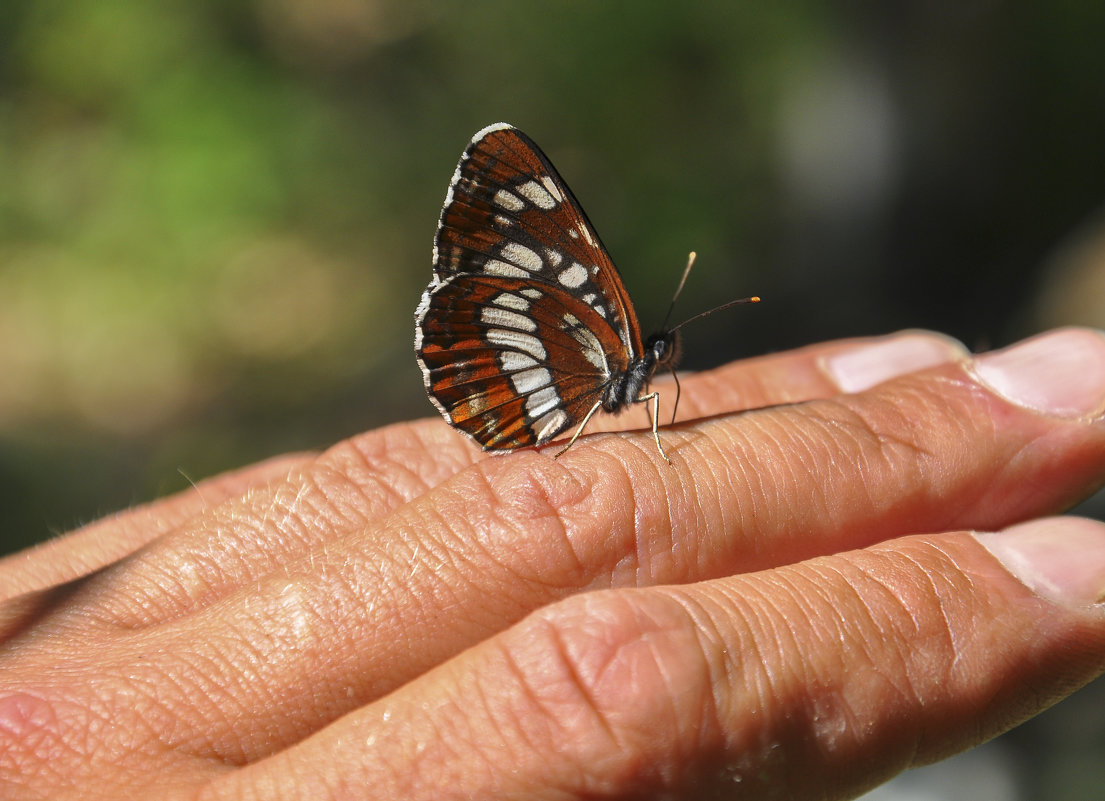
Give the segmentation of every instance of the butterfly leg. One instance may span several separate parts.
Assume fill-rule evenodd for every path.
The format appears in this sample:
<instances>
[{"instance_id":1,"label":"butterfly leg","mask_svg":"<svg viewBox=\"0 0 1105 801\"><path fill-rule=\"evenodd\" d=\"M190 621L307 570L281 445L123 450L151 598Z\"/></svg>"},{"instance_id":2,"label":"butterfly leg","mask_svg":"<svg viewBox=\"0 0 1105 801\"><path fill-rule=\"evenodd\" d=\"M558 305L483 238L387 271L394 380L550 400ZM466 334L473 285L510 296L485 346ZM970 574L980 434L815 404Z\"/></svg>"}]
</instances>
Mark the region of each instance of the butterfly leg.
<instances>
[{"instance_id":1,"label":"butterfly leg","mask_svg":"<svg viewBox=\"0 0 1105 801\"><path fill-rule=\"evenodd\" d=\"M663 448L659 437L658 430L659 393L654 391L637 399L637 403L646 403L651 400L653 404L651 416L652 420L652 431L659 453L669 465L673 464ZM587 423L593 415L601 407L602 402L598 400L590 409L565 447L555 454L554 459L566 453L582 433Z\"/></svg>"},{"instance_id":2,"label":"butterfly leg","mask_svg":"<svg viewBox=\"0 0 1105 801\"><path fill-rule=\"evenodd\" d=\"M584 428L595 412L602 406L601 400L593 405L587 413L573 435L564 448L559 451L554 455L554 459L564 454L570 448L583 432Z\"/></svg>"},{"instance_id":3,"label":"butterfly leg","mask_svg":"<svg viewBox=\"0 0 1105 801\"><path fill-rule=\"evenodd\" d=\"M658 430L659 393L654 391L637 399L636 402L641 403L646 403L650 400L653 400L652 415L652 431L658 449L661 455L670 466L672 463L663 448L659 437Z\"/></svg>"}]
</instances>

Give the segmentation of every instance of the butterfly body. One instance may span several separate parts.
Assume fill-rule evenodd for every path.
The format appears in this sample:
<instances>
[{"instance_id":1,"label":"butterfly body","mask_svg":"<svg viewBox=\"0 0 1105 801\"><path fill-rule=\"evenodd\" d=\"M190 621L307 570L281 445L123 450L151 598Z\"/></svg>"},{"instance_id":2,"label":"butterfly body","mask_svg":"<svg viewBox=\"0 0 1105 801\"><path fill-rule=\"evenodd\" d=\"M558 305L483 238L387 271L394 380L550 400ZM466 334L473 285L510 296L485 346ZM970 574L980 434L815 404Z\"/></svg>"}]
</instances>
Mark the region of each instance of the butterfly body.
<instances>
[{"instance_id":1,"label":"butterfly body","mask_svg":"<svg viewBox=\"0 0 1105 801\"><path fill-rule=\"evenodd\" d=\"M487 451L506 451L543 444L576 426L569 447L598 408L613 413L657 396L647 391L650 380L659 367L673 367L679 351L676 332L659 332L644 342L631 300L613 263L575 197L537 145L514 127L499 122L478 132L462 156L447 193L434 245L434 275L416 311L415 349L429 397L450 424L473 437ZM657 410L653 409L654 436Z\"/></svg>"},{"instance_id":2,"label":"butterfly body","mask_svg":"<svg viewBox=\"0 0 1105 801\"><path fill-rule=\"evenodd\" d=\"M656 370L661 367L674 367L679 357L679 341L677 332L659 332L649 337L645 344L643 354L632 362L624 372L611 378L603 394L602 409L609 413L618 413L633 403L640 402L647 392L649 383Z\"/></svg>"}]
</instances>

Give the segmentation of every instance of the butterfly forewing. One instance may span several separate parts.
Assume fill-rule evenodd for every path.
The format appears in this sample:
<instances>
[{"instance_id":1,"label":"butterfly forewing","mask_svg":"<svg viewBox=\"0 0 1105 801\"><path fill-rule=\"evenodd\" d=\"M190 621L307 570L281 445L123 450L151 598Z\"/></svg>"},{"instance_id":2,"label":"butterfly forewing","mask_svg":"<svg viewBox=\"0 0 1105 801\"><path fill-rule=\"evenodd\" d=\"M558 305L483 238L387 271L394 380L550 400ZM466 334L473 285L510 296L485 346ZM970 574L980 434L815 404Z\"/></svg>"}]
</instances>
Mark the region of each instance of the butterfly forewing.
<instances>
[{"instance_id":1,"label":"butterfly forewing","mask_svg":"<svg viewBox=\"0 0 1105 801\"><path fill-rule=\"evenodd\" d=\"M614 392L632 365L641 363L642 337L632 305L617 270L575 198L546 157L527 136L501 122L477 133L461 158L446 197L434 246L434 277L416 312L416 350L429 396L450 423L475 438L486 450L507 450L541 444L583 421L601 402L609 411L636 400Z\"/></svg>"},{"instance_id":2,"label":"butterfly forewing","mask_svg":"<svg viewBox=\"0 0 1105 801\"><path fill-rule=\"evenodd\" d=\"M513 127L500 123L478 132L460 160L442 214L435 243L434 274L442 279L457 273L483 273L549 281L592 305L610 324L632 356L639 354L642 346L639 325L618 271L575 197L544 154L530 138Z\"/></svg>"}]
</instances>

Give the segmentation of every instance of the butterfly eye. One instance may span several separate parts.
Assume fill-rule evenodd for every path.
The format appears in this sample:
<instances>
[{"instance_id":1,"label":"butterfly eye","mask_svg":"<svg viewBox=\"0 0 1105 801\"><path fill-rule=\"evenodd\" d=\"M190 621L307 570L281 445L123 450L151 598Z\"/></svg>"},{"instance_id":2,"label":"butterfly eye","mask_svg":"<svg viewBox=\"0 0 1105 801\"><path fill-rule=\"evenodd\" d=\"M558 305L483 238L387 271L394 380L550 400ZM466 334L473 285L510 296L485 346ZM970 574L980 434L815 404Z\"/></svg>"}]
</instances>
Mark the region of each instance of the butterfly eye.
<instances>
[{"instance_id":1,"label":"butterfly eye","mask_svg":"<svg viewBox=\"0 0 1105 801\"><path fill-rule=\"evenodd\" d=\"M680 355L680 344L678 334L673 333L664 337L662 341L662 349L658 359L658 366L674 366Z\"/></svg>"}]
</instances>

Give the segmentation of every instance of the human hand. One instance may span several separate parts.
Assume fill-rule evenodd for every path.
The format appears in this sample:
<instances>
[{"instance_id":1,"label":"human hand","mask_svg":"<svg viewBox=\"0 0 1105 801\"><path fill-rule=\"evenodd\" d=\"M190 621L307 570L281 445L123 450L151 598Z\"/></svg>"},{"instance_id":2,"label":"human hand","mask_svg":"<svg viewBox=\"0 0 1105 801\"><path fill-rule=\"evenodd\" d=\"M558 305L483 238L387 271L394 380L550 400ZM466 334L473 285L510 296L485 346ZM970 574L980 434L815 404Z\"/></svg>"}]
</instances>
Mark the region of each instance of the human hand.
<instances>
[{"instance_id":1,"label":"human hand","mask_svg":"<svg viewBox=\"0 0 1105 801\"><path fill-rule=\"evenodd\" d=\"M319 455L291 455L201 483L194 490L119 514L0 563L0 795L7 799L383 799L641 797L825 798L852 795L901 771L963 750L1040 711L1105 669L1105 526L1066 517L1014 525L1061 511L1105 482L1105 337L1068 329L977 360L943 338L921 333L826 344L683 378L680 424L660 431L672 466L663 461L650 434L585 436L558 461L551 458L559 446L489 458L437 419L393 426L352 438ZM592 429L645 423L643 413L593 421Z\"/></svg>"}]
</instances>

